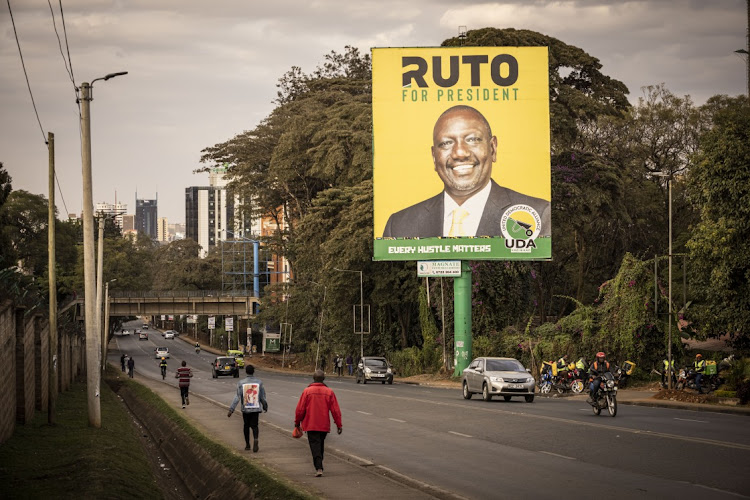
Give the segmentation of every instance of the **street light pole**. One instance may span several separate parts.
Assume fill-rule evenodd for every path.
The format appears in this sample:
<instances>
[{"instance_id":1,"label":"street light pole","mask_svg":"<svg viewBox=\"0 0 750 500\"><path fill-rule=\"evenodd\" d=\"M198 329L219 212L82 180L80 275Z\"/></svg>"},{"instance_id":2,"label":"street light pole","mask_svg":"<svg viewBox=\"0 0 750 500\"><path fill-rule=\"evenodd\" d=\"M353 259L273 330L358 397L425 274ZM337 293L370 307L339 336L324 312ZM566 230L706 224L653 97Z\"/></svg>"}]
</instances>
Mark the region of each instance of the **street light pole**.
<instances>
[{"instance_id":1,"label":"street light pole","mask_svg":"<svg viewBox=\"0 0 750 500\"><path fill-rule=\"evenodd\" d=\"M94 235L91 146L90 103L92 98L93 83L99 80L107 80L114 77L127 74L127 72L110 73L102 78L95 79L91 83L83 82L81 86L81 141L83 196L84 289L85 313L87 391L89 425L96 428L101 428L101 411L99 394L101 378L98 361L99 353L99 330L100 326L96 324L96 303Z\"/></svg>"},{"instance_id":2,"label":"street light pole","mask_svg":"<svg viewBox=\"0 0 750 500\"><path fill-rule=\"evenodd\" d=\"M667 182L668 196L668 338L667 359L668 365L664 371L667 373L668 385L669 390L673 389L673 383L672 378L673 370L672 365L673 361L672 354L672 317L673 313L672 294L672 246L673 242L672 225L672 172L668 173L656 173L655 176L665 178Z\"/></svg>"},{"instance_id":3,"label":"street light pole","mask_svg":"<svg viewBox=\"0 0 750 500\"><path fill-rule=\"evenodd\" d=\"M109 321L109 284L118 280L116 278L106 282L105 286L104 307L104 326L102 338L102 370L104 370L106 363L108 347Z\"/></svg>"}]
</instances>

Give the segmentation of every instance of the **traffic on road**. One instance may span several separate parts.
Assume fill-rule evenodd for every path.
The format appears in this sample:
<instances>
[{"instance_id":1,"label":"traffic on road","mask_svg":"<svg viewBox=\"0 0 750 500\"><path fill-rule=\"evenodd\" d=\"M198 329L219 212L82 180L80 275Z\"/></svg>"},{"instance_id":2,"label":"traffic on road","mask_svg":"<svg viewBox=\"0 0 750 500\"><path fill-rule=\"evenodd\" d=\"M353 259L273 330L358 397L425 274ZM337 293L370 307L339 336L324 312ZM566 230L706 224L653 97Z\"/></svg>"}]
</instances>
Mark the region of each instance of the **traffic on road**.
<instances>
[{"instance_id":1,"label":"traffic on road","mask_svg":"<svg viewBox=\"0 0 750 500\"><path fill-rule=\"evenodd\" d=\"M467 399L464 391L407 384L357 383L358 376L327 375L325 383L335 390L341 407L346 433L331 440L331 452L367 463L377 464L416 480L466 498L543 497L565 485L567 491L591 491L593 476L608 486L608 496L615 498L674 498L699 494L709 498L750 497L750 434L745 416L637 406L620 407L616 419L595 417L584 397L541 397L537 389L533 404L526 403L526 397L512 398ZM217 403L217 419L236 394L236 379L232 376L214 377L219 358L230 358L195 348L194 344L177 340L170 346L169 373L163 383L175 385L175 399L179 394L173 374L183 359L192 370L191 393ZM310 375L257 369L255 375L264 381L269 407L262 421L289 430L300 393L311 382ZM164 339L152 331L153 338L144 343L133 336L117 335L109 356L114 363L123 354L136 359L136 376L160 381L159 362L154 359L154 350ZM469 386L470 393L482 393L482 387ZM525 368L518 379L531 377ZM246 357L243 362L253 364L253 357Z\"/></svg>"}]
</instances>

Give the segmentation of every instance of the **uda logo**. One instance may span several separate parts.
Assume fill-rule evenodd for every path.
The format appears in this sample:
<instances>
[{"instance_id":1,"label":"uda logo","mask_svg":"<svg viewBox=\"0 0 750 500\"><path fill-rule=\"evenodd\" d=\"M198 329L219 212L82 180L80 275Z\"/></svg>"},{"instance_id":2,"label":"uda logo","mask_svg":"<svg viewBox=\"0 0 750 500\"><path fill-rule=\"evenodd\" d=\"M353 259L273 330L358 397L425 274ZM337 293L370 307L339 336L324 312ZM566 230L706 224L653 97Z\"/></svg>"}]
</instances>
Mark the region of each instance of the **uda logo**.
<instances>
[{"instance_id":1,"label":"uda logo","mask_svg":"<svg viewBox=\"0 0 750 500\"><path fill-rule=\"evenodd\" d=\"M534 241L541 232L541 218L535 209L527 205L520 204L509 207L504 213L501 220L501 224L502 234L505 239L505 246L510 249L512 253L529 253L536 248Z\"/></svg>"}]
</instances>

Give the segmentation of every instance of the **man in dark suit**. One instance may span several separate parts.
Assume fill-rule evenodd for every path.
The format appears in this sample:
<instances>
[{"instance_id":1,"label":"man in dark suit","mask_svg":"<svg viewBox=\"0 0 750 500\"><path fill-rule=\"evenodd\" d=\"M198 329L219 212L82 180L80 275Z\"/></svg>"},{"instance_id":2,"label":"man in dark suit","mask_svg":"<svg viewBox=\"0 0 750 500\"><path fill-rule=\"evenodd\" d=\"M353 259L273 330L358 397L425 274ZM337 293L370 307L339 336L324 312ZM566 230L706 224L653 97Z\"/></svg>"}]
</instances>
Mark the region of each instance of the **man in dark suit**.
<instances>
[{"instance_id":1,"label":"man in dark suit","mask_svg":"<svg viewBox=\"0 0 750 500\"><path fill-rule=\"evenodd\" d=\"M538 231L538 236L550 236L551 209L549 201L525 195L499 185L491 179L492 164L497 160L497 137L492 135L491 128L485 117L477 110L469 106L459 105L448 109L437 120L433 133L432 156L436 171L444 184L444 191L431 198L391 215L386 225L383 237L495 236L502 236L503 216L508 209L515 205L525 205L534 209L540 218L529 227L531 233Z\"/></svg>"}]
</instances>

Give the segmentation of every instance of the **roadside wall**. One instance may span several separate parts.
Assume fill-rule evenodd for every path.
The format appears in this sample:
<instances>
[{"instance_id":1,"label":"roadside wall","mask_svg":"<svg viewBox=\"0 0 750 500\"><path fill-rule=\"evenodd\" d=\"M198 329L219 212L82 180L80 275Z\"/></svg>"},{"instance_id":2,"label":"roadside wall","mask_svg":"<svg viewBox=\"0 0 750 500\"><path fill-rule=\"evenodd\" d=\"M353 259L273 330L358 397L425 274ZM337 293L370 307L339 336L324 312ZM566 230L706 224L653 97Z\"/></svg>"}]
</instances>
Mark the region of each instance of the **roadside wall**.
<instances>
[{"instance_id":1,"label":"roadside wall","mask_svg":"<svg viewBox=\"0 0 750 500\"><path fill-rule=\"evenodd\" d=\"M26 316L26 309L17 306L10 300L0 303L0 445L12 436L17 424L24 425L32 419L36 411L47 411L49 406L49 323L44 315ZM58 392L69 389L73 380L85 374L85 347L82 337L75 333L61 331L58 335Z\"/></svg>"}]
</instances>

